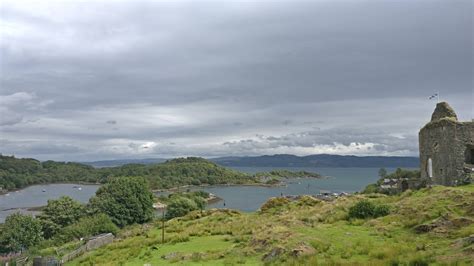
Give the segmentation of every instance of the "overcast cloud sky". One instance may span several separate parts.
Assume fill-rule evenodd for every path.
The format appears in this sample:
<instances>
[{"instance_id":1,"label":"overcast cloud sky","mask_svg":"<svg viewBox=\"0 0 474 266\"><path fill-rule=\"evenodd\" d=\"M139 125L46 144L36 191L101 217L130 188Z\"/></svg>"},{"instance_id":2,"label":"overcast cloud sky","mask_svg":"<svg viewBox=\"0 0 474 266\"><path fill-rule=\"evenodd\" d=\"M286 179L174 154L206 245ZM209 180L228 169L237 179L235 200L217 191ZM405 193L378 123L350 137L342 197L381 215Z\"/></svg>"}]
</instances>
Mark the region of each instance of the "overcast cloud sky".
<instances>
[{"instance_id":1,"label":"overcast cloud sky","mask_svg":"<svg viewBox=\"0 0 474 266\"><path fill-rule=\"evenodd\" d=\"M471 0L420 1L360 0L335 1L331 0L300 1L296 0L262 1L33 1L3 0L1 4L0 153L42 159L90 161L106 159L157 157L251 155L286 153L301 155L322 153L366 155L418 155L417 131L429 120L436 103L427 98L438 91L455 109L462 120L473 119L473 9Z\"/></svg>"}]
</instances>

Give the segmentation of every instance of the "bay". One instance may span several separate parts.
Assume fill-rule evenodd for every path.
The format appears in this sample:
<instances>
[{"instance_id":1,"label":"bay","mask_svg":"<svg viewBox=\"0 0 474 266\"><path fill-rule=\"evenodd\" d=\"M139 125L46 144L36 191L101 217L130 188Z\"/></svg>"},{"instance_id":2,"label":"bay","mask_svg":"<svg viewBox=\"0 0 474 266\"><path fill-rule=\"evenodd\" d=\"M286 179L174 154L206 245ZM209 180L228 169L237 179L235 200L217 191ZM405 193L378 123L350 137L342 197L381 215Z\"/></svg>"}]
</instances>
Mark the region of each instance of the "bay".
<instances>
[{"instance_id":1,"label":"bay","mask_svg":"<svg viewBox=\"0 0 474 266\"><path fill-rule=\"evenodd\" d=\"M282 168L266 167L232 167L233 169L247 173L266 172L277 169L284 169L292 171L307 171L319 173L326 177L322 179L307 178L291 179L287 180L286 186L267 187L259 186L223 186L191 187L190 190L203 190L214 194L224 200L209 205L208 208L232 208L247 212L256 211L268 198L284 195L318 194L321 190L335 192L346 192L351 193L362 190L367 185L377 181L379 168L323 168L301 167L286 167ZM27 210L28 208L42 206L46 205L48 199L56 199L62 196L69 196L85 204L101 185L67 184L50 184L46 185L34 185L18 191L11 192L5 195L0 195L0 223L4 222L5 218L12 213L19 211L25 213L36 213ZM387 168L389 173L396 169Z\"/></svg>"}]
</instances>

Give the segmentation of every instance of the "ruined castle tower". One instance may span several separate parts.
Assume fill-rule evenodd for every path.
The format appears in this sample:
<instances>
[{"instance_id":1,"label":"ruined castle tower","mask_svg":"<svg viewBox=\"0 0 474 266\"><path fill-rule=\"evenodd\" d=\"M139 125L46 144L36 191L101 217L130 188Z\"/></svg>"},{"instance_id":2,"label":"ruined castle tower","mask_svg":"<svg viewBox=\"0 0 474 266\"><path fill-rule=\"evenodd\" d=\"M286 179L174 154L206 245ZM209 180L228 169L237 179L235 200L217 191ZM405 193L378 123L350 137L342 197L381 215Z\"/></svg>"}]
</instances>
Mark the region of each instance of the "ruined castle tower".
<instances>
[{"instance_id":1,"label":"ruined castle tower","mask_svg":"<svg viewBox=\"0 0 474 266\"><path fill-rule=\"evenodd\" d=\"M421 178L426 180L431 184L435 184L451 186L472 182L474 170L474 122L459 122L456 114L452 108L445 102L437 103L437 105L430 122L425 125L419 132L419 140L420 162Z\"/></svg>"}]
</instances>

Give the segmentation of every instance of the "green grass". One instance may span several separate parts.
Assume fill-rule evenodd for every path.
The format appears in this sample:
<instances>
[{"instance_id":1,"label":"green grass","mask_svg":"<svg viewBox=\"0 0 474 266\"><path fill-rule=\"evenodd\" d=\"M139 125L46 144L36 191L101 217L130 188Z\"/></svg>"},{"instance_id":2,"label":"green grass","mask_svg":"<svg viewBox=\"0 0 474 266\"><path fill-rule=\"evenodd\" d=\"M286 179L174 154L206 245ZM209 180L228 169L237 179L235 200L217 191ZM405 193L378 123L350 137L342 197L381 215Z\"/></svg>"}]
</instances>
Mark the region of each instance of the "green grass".
<instances>
[{"instance_id":1,"label":"green grass","mask_svg":"<svg viewBox=\"0 0 474 266\"><path fill-rule=\"evenodd\" d=\"M437 265L471 265L474 261L474 246L463 244L462 239L474 234L474 185L453 188L439 186L416 191L408 191L398 196L370 195L357 195L339 199L333 202L321 202L304 198L298 201L268 205L264 212L246 213L224 210L210 210L203 213L195 212L184 217L171 220L166 223L166 244L161 244L161 231L159 222L147 228L136 226L123 230L119 236L121 239L107 246L84 255L69 264L74 265L143 265L148 263L152 265L321 265L421 265L425 263ZM390 208L390 214L376 219L357 220L348 220L348 209L361 199L367 199L377 204L387 204ZM451 224L443 224L428 233L416 233L415 228L420 225L437 223L444 216ZM315 251L310 254L299 257L294 256L293 250L302 244ZM179 254L173 258L164 259L163 257L175 253Z\"/></svg>"}]
</instances>

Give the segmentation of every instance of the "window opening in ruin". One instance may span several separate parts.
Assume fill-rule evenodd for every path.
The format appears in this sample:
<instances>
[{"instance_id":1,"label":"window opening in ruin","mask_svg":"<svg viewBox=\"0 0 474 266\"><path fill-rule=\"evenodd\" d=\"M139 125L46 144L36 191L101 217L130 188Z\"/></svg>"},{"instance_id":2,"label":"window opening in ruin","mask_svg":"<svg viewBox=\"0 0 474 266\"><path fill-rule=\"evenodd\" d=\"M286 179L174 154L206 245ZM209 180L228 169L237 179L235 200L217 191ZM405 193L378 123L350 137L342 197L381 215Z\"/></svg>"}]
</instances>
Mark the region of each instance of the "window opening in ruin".
<instances>
[{"instance_id":1,"label":"window opening in ruin","mask_svg":"<svg viewBox=\"0 0 474 266\"><path fill-rule=\"evenodd\" d=\"M474 146L468 146L465 153L465 162L469 164L474 164Z\"/></svg>"},{"instance_id":2,"label":"window opening in ruin","mask_svg":"<svg viewBox=\"0 0 474 266\"><path fill-rule=\"evenodd\" d=\"M427 176L431 178L433 177L432 159L430 157L428 160L427 167L426 172L427 170Z\"/></svg>"}]
</instances>

